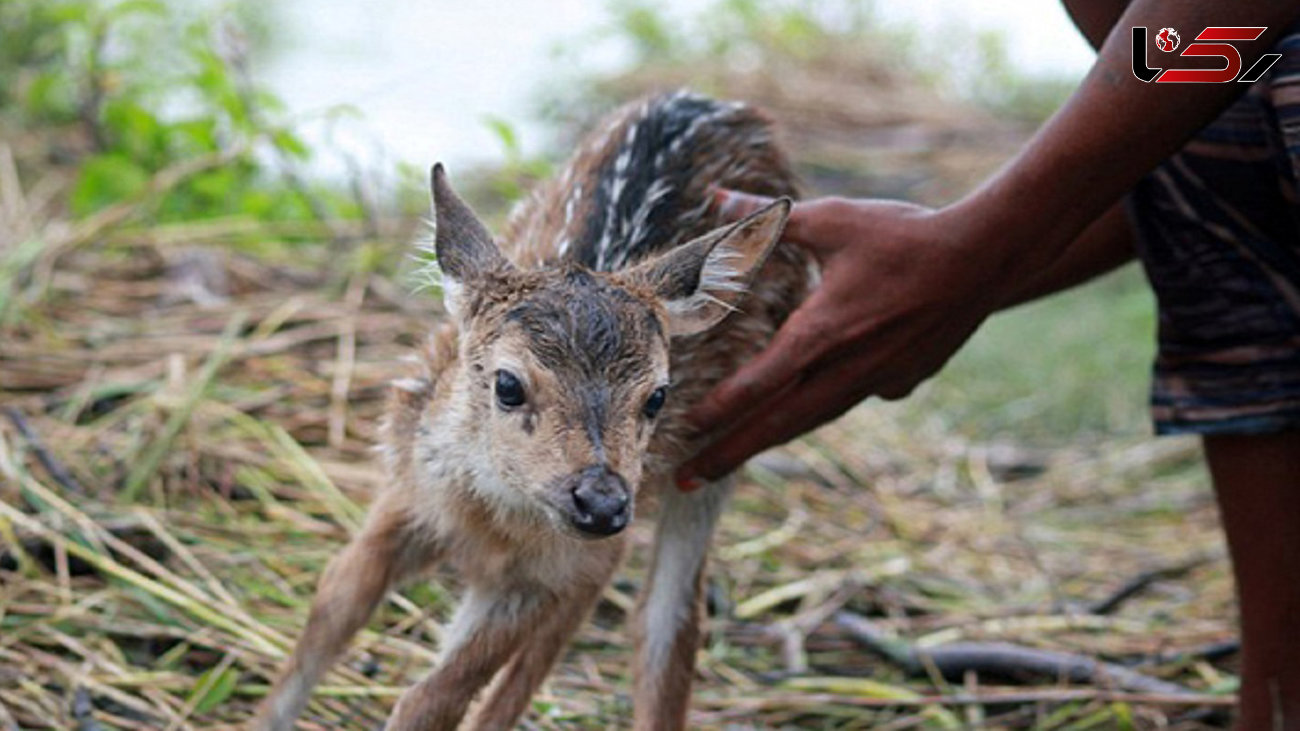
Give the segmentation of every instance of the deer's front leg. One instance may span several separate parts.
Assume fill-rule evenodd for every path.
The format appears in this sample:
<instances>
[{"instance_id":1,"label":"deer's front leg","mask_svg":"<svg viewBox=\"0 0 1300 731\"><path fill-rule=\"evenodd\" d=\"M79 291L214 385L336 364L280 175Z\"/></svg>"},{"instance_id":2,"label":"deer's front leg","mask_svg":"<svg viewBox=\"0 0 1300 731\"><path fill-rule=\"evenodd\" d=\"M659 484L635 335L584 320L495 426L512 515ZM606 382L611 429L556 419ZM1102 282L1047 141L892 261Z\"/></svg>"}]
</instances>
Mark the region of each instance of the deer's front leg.
<instances>
[{"instance_id":1,"label":"deer's front leg","mask_svg":"<svg viewBox=\"0 0 1300 731\"><path fill-rule=\"evenodd\" d=\"M537 629L543 618L558 609L555 595L530 587L522 589L506 589L471 587L459 606L450 627L438 666L424 679L401 696L386 725L386 731L449 731L456 728L477 693Z\"/></svg>"},{"instance_id":2,"label":"deer's front leg","mask_svg":"<svg viewBox=\"0 0 1300 731\"><path fill-rule=\"evenodd\" d=\"M598 548L604 552L603 556L593 556L593 569L581 577L570 590L558 598L555 607L543 616L540 623L532 628L522 645L518 647L488 692L486 698L478 707L469 728L479 731L504 731L512 729L572 636L585 620L620 563L626 541L620 537L608 539L602 544L593 544L591 551L594 555Z\"/></svg>"},{"instance_id":3,"label":"deer's front leg","mask_svg":"<svg viewBox=\"0 0 1300 731\"><path fill-rule=\"evenodd\" d=\"M376 504L366 525L341 552L331 560L318 585L307 624L290 659L250 725L254 731L289 731L307 703L312 689L326 671L339 657L352 637L366 622L391 587L430 565L437 557L437 551L426 541L413 534L402 512Z\"/></svg>"},{"instance_id":4,"label":"deer's front leg","mask_svg":"<svg viewBox=\"0 0 1300 731\"><path fill-rule=\"evenodd\" d=\"M662 488L661 507L648 586L641 595L635 626L637 657L635 693L635 728L639 731L661 731L684 728L688 709L702 614L701 588L708 549L715 528L732 486L730 479L706 485L693 493L682 493L670 485Z\"/></svg>"}]
</instances>

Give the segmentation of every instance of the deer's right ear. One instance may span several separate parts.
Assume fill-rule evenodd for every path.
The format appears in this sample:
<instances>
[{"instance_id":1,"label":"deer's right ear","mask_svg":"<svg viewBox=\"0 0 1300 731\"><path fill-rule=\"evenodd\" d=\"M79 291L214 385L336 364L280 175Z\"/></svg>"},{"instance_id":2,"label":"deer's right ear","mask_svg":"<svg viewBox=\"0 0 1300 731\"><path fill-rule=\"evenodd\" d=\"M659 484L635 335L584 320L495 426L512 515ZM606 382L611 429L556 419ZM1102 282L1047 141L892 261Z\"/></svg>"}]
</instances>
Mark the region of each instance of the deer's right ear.
<instances>
[{"instance_id":1,"label":"deer's right ear","mask_svg":"<svg viewBox=\"0 0 1300 731\"><path fill-rule=\"evenodd\" d=\"M436 261L442 272L442 287L445 307L454 317L462 310L466 295L465 288L489 272L508 269L510 265L503 256L484 225L470 207L456 195L448 182L443 164L437 162L432 169L432 208L435 231L435 245Z\"/></svg>"},{"instance_id":2,"label":"deer's right ear","mask_svg":"<svg viewBox=\"0 0 1300 731\"><path fill-rule=\"evenodd\" d=\"M675 337L699 334L715 326L739 305L756 273L779 241L792 206L790 198L781 198L741 220L714 230L663 254L639 264L627 272L626 276L649 286L659 297L668 312L670 336Z\"/></svg>"}]
</instances>

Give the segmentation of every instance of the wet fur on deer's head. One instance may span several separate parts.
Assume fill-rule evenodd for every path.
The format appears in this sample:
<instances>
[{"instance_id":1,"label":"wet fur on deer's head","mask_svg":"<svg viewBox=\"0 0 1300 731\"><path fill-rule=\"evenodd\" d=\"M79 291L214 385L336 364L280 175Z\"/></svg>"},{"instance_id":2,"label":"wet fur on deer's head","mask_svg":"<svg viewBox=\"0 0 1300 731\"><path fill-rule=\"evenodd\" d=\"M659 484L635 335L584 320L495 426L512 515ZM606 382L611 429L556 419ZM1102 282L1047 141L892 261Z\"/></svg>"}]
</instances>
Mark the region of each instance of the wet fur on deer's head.
<instances>
[{"instance_id":1,"label":"wet fur on deer's head","mask_svg":"<svg viewBox=\"0 0 1300 731\"><path fill-rule=\"evenodd\" d=\"M660 407L671 397L669 350L671 338L703 333L721 321L739 302L753 276L779 238L791 205L784 199L743 220L718 229L649 260L616 272L595 272L567 260L536 269L520 269L506 259L479 218L452 190L440 165L432 171L434 246L446 306L459 331L459 351L452 389L459 414L456 441L474 453L477 469L472 489L495 506L540 517L566 534L594 539L620 532L630 521L645 455Z\"/></svg>"}]
</instances>

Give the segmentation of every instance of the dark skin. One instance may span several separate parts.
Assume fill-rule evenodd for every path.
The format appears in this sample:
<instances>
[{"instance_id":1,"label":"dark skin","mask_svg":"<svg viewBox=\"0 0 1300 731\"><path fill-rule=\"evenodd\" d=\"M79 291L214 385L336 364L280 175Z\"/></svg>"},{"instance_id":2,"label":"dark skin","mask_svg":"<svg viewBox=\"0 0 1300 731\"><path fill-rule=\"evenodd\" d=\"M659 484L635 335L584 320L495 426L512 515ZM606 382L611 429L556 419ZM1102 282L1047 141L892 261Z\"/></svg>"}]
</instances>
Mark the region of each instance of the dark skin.
<instances>
[{"instance_id":1,"label":"dark skin","mask_svg":"<svg viewBox=\"0 0 1300 731\"><path fill-rule=\"evenodd\" d=\"M1234 570L1240 607L1242 646L1242 678L1237 729L1300 729L1300 605L1300 474L1300 431L1266 435L1222 435L1205 437L1204 447L1216 491Z\"/></svg>"},{"instance_id":2,"label":"dark skin","mask_svg":"<svg viewBox=\"0 0 1300 731\"><path fill-rule=\"evenodd\" d=\"M1267 26L1269 30L1256 42L1237 44L1247 69L1300 14L1295 0L1223 3L1216 0L1076 0L1065 3L1074 21L1100 53L1078 89L1011 162L965 198L937 210L895 201L825 198L796 204L784 238L807 249L822 266L823 282L760 355L716 388L692 415L701 431L724 435L678 473L683 490L732 471L751 456L829 422L869 396L900 399L940 369L991 313L1063 289L1116 267L1133 257L1133 235L1120 206L1124 193L1222 112L1243 90L1236 84L1146 84L1130 73L1130 27L1195 30L1209 26ZM1237 729L1300 729L1300 571L1300 432L1272 436L1209 437L1205 444L1236 574L1243 622L1243 682ZM719 202L728 216L741 217L767 203L762 199L723 190Z\"/></svg>"}]
</instances>

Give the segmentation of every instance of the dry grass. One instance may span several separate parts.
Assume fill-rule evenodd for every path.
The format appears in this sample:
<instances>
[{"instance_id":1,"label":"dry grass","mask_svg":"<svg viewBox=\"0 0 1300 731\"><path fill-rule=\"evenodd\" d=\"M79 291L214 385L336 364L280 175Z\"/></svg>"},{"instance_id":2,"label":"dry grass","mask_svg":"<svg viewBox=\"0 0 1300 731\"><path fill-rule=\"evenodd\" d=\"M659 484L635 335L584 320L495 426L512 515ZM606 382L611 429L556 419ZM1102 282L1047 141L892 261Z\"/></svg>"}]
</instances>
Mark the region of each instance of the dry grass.
<instances>
[{"instance_id":1,"label":"dry grass","mask_svg":"<svg viewBox=\"0 0 1300 731\"><path fill-rule=\"evenodd\" d=\"M251 233L244 221L167 228L130 227L140 201L72 227L47 211L57 182L22 185L0 154L0 382L5 416L0 426L0 728L155 729L217 728L246 718L302 624L318 572L354 528L381 476L370 451L386 381L405 372L403 359L438 315L434 304L360 262L400 260L403 246L377 243L365 254L307 245L255 257L221 246ZM1235 687L1232 658L1210 661L1202 649L1235 637L1231 585L1212 500L1193 442L1149 440L1130 425L1038 439L1031 429L993 434L973 413L1006 394L974 398L975 379L1013 381L1000 365L1015 356L1029 364L1013 375L1031 413L1066 408L1064 390L1108 399L1114 374L1033 358L1017 329L1091 348L1089 335L1060 335L1085 308L1032 312L976 341L972 357L906 404L866 404L836 423L751 465L718 537L709 594L713 620L699 660L692 728L1046 728L1219 728ZM303 729L374 729L398 693L430 666L455 593L451 582L415 586L392 596L311 705ZM897 664L863 647L835 620L842 611L871 618L876 630L921 648L992 639L1104 659L1180 685L1186 693L1138 693L1044 679L1014 686L997 677L907 677ZM648 522L633 529L638 550L535 701L528 728L617 728L628 720L630 650L624 622L642 573ZM990 139L947 135L943 121L888 118L880 145L897 147L897 134L924 132L923 144L891 158L904 172L923 165L921 198L942 198L997 161L983 159L946 178L938 168L953 161L924 151L946 139ZM863 142L827 134L822 156ZM806 110L815 100L798 98L773 108ZM890 187L891 172L865 188ZM1110 302L1094 291L1076 302Z\"/></svg>"},{"instance_id":2,"label":"dry grass","mask_svg":"<svg viewBox=\"0 0 1300 731\"><path fill-rule=\"evenodd\" d=\"M320 261L289 267L229 254L196 258L226 281L226 299L201 306L177 293L192 252L153 244L142 233L118 232L112 242L66 254L49 271L46 291L5 330L0 371L9 418L0 430L0 532L5 537L0 604L0 700L18 728L200 728L236 723L246 715L300 626L318 570L353 528L380 476L369 451L385 382L405 370L400 360L435 316L434 307L377 274L333 272ZM694 727L1118 727L1121 717L1154 729L1192 708L1218 708L1230 695L1172 702L1051 683L1008 689L986 679L955 685L904 678L895 667L860 648L830 618L841 607L878 618L878 625L919 643L994 638L1124 661L1164 657L1144 670L1205 695L1231 689L1231 670L1169 655L1233 637L1230 587L1211 500L1191 443L1122 438L1051 450L984 444L902 406L868 406L751 468L721 532L713 573L714 620L701 658ZM312 706L308 728L374 728L397 693L434 659L440 627L454 596L440 586L419 586L393 597ZM535 727L607 728L627 717L628 655L623 619L642 568L636 556L536 702ZM1088 614L1087 607L1145 571L1183 565L1208 553L1210 560L1155 583L1111 615Z\"/></svg>"}]
</instances>

